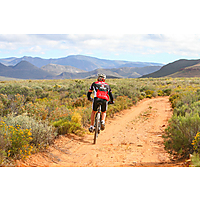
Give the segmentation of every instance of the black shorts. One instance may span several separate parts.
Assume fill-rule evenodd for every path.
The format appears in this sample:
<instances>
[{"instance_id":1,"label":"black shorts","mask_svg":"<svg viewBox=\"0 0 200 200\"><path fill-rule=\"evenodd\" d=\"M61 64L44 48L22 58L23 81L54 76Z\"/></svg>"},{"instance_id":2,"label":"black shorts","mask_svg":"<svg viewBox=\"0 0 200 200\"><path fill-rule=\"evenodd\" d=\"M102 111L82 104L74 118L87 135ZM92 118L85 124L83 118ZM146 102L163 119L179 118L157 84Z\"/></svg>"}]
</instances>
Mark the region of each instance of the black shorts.
<instances>
[{"instance_id":1,"label":"black shorts","mask_svg":"<svg viewBox=\"0 0 200 200\"><path fill-rule=\"evenodd\" d=\"M94 98L93 105L93 110L96 111L97 111L98 105L100 102L101 106L101 111L104 112L107 110L108 101L103 99L98 98Z\"/></svg>"}]
</instances>

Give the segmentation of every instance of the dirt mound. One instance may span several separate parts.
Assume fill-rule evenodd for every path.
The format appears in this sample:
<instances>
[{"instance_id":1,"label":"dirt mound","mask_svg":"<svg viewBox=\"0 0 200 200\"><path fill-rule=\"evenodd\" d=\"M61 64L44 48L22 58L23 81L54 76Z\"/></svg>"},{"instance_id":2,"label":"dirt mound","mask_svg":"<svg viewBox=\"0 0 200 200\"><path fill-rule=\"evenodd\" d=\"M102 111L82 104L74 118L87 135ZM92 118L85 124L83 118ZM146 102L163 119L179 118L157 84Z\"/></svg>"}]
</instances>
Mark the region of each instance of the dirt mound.
<instances>
[{"instance_id":1,"label":"dirt mound","mask_svg":"<svg viewBox=\"0 0 200 200\"><path fill-rule=\"evenodd\" d=\"M169 120L172 115L172 111L168 97L160 97L156 98L142 100L135 106L118 114L112 119L106 120L106 127L105 131L102 131L97 140L97 144L93 145L93 134L88 134L83 137L79 137L75 135L71 135L61 136L56 140L54 145L50 146L48 150L32 155L25 161L18 161L17 166L26 166L33 167L31 166L48 167L123 167L142 166L151 167L160 166L158 167L182 166L182 163L174 163L170 161L169 156L164 149L162 134L167 126Z\"/></svg>"}]
</instances>

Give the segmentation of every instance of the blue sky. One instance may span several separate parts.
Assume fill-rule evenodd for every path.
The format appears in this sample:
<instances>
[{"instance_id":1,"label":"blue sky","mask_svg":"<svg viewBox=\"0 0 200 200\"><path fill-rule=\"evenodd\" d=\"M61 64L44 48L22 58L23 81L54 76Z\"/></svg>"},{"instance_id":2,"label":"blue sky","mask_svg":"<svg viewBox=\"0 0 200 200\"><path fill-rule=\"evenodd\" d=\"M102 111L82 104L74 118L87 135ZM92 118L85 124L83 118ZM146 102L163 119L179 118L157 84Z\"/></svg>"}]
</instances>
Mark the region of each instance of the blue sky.
<instances>
[{"instance_id":1,"label":"blue sky","mask_svg":"<svg viewBox=\"0 0 200 200\"><path fill-rule=\"evenodd\" d=\"M169 0L165 3L159 0L142 0L138 1L134 0L126 0L120 1L106 0L96 3L92 0L87 0L83 1L79 0L67 1L59 0L55 1L37 0L28 5L26 0L9 0L1 3L1 8L0 17L1 21L0 38L0 58L29 56L47 58L56 58L80 54L106 59L136 61L167 63L183 58L188 59L200 59L200 37L198 1L192 0L189 2L177 0Z\"/></svg>"},{"instance_id":2,"label":"blue sky","mask_svg":"<svg viewBox=\"0 0 200 200\"><path fill-rule=\"evenodd\" d=\"M200 34L115 34L45 34L0 34L0 58L29 56L47 58L55 58L64 57L70 55L76 55L78 54L92 56L105 59L150 62L168 63L182 58L189 59L200 59Z\"/></svg>"}]
</instances>

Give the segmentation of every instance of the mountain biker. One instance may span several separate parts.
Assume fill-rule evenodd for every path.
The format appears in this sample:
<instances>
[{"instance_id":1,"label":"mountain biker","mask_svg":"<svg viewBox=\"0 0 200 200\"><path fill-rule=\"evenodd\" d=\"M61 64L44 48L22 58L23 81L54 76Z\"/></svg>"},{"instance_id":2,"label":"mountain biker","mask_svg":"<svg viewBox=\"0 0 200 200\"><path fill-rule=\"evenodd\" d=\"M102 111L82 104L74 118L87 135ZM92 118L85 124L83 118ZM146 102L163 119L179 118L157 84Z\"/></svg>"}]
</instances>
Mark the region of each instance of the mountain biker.
<instances>
[{"instance_id":1,"label":"mountain biker","mask_svg":"<svg viewBox=\"0 0 200 200\"><path fill-rule=\"evenodd\" d=\"M105 122L107 107L109 99L110 96L110 103L113 104L113 97L112 92L110 87L106 82L105 84L106 76L106 75L101 73L97 75L97 81L92 83L87 94L88 100L93 100L93 109L91 115L91 125L89 129L90 133L94 131L94 121L95 115L97 111L97 104L98 102L102 102L101 110L102 114L101 129L102 130L106 129L105 128ZM94 99L93 99L90 97L93 91L94 91Z\"/></svg>"}]
</instances>

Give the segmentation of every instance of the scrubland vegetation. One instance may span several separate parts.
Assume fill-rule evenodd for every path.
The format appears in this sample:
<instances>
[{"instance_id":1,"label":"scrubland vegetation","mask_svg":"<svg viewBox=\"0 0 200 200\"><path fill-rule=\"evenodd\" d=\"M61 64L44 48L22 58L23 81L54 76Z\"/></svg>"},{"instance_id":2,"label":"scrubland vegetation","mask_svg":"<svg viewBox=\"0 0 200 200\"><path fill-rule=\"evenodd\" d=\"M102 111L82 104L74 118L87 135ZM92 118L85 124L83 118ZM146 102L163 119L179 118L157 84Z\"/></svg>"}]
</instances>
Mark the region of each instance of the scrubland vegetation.
<instances>
[{"instance_id":1,"label":"scrubland vegetation","mask_svg":"<svg viewBox=\"0 0 200 200\"><path fill-rule=\"evenodd\" d=\"M72 133L80 135L86 134L88 125L90 122L90 117L92 105L87 99L86 95L90 85L95 80L43 80L37 81L28 80L24 81L10 81L0 82L0 166L10 165L14 159L24 159L31 154L47 147L54 142L55 138L59 135ZM183 79L179 78L175 79L169 78L147 78L143 79L108 79L107 82L111 86L115 100L115 104L109 106L107 113L107 117L112 117L115 113L128 108L144 98L150 98L158 96L169 96L173 109L173 116L170 121L164 136L165 146L166 150L174 157L187 157L191 154L193 154L194 165L198 165L199 161L200 145L200 79L196 78Z\"/></svg>"}]
</instances>

